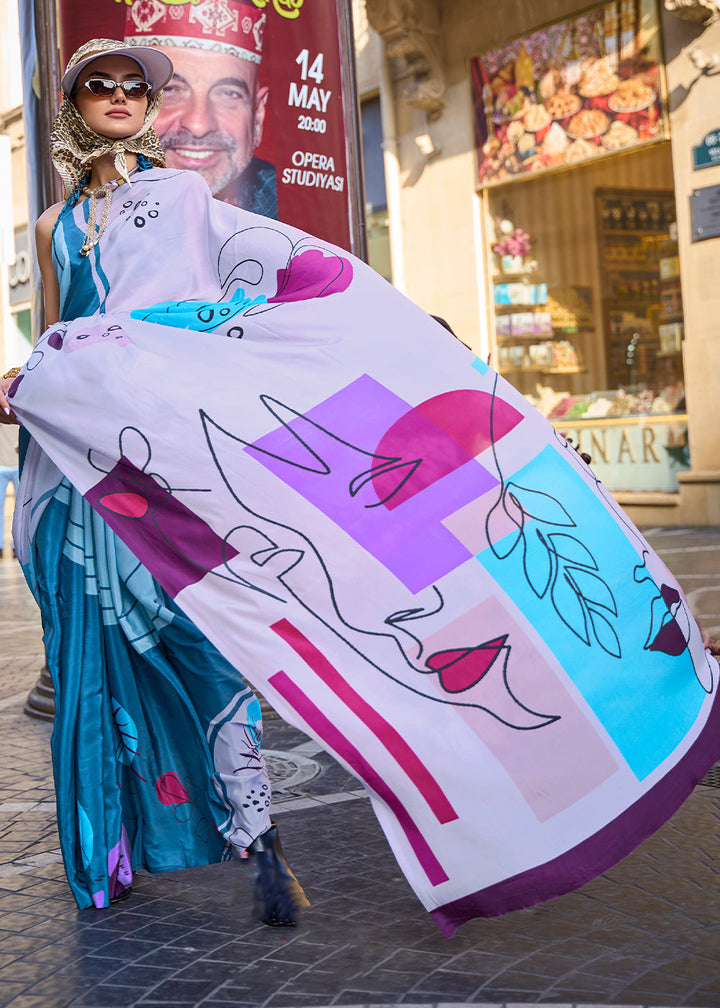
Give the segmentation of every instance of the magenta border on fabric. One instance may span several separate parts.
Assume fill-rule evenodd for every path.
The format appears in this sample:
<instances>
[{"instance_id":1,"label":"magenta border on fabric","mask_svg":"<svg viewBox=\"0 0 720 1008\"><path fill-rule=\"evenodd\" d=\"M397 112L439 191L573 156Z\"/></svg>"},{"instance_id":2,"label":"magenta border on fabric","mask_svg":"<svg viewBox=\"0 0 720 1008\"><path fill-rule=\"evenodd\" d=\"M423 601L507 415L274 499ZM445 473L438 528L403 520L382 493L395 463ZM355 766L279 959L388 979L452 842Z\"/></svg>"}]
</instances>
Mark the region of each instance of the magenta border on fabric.
<instances>
[{"instance_id":1,"label":"magenta border on fabric","mask_svg":"<svg viewBox=\"0 0 720 1008\"><path fill-rule=\"evenodd\" d=\"M684 757L652 788L618 817L580 844L549 862L430 911L444 937L450 938L461 925L476 917L492 917L533 906L541 902L561 896L583 885L615 865L671 818L698 783L720 756L720 698L717 691L705 724L698 737Z\"/></svg>"}]
</instances>

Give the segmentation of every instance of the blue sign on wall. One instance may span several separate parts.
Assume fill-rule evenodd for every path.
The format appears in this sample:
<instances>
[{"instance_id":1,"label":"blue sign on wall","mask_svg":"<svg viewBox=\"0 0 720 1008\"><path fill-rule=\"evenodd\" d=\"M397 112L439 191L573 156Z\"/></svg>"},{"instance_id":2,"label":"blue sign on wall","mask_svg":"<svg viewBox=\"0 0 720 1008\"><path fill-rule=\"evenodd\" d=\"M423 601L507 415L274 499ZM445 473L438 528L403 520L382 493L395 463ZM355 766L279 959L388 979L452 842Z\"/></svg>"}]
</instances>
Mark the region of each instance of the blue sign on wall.
<instances>
[{"instance_id":1,"label":"blue sign on wall","mask_svg":"<svg viewBox=\"0 0 720 1008\"><path fill-rule=\"evenodd\" d=\"M693 168L698 169L720 165L720 128L719 128L708 133L700 144L693 148Z\"/></svg>"}]
</instances>

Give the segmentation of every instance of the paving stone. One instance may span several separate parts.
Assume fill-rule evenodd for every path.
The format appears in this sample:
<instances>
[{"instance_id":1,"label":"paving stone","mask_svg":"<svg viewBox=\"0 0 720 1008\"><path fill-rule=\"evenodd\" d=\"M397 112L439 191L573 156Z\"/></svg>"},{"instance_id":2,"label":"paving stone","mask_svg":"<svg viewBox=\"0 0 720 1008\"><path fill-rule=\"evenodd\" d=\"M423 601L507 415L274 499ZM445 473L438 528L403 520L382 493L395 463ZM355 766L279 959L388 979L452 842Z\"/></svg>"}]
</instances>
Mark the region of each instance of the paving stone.
<instances>
[{"instance_id":1,"label":"paving stone","mask_svg":"<svg viewBox=\"0 0 720 1008\"><path fill-rule=\"evenodd\" d=\"M25 989L26 985L21 982L6 981L2 987L2 994L3 1000L0 1004L4 1006L11 1002L13 998L23 993Z\"/></svg>"},{"instance_id":2,"label":"paving stone","mask_svg":"<svg viewBox=\"0 0 720 1008\"><path fill-rule=\"evenodd\" d=\"M153 987L148 997L154 1001L173 1005L182 1002L196 1003L203 999L220 986L222 982L211 979L197 980L186 979L178 977L165 980L158 985Z\"/></svg>"},{"instance_id":3,"label":"paving stone","mask_svg":"<svg viewBox=\"0 0 720 1008\"><path fill-rule=\"evenodd\" d=\"M44 996L39 996L22 994L7 1002L1 1002L9 1008L66 1008L68 1001L64 998L55 998Z\"/></svg>"},{"instance_id":4,"label":"paving stone","mask_svg":"<svg viewBox=\"0 0 720 1008\"><path fill-rule=\"evenodd\" d=\"M98 985L85 994L69 1003L86 1008L132 1008L143 996L146 990L142 987L131 988L106 985Z\"/></svg>"},{"instance_id":5,"label":"paving stone","mask_svg":"<svg viewBox=\"0 0 720 1008\"><path fill-rule=\"evenodd\" d=\"M671 1008L718 1008L720 1001L720 908L716 895L720 878L720 786L701 785L675 817L620 865L573 894L526 911L464 926L450 941L442 938L401 877L366 799L358 797L357 783L301 733L277 719L266 724L266 745L296 773L304 758L320 767L317 776L276 789L286 803L278 817L287 854L314 903L297 929L269 930L252 918L252 870L246 865L219 865L156 876L138 872L132 898L117 909L78 912L67 888L58 849L49 747L51 727L22 715L23 693L33 686L43 661L39 619L14 564L0 561L0 631L12 629L13 650L0 656L0 1005L21 1008L97 1008L197 1005L240 1008L324 1008L330 1004L363 1006L506 1005L657 1005ZM720 530L659 531L649 536L672 551L667 555L704 620L720 628Z\"/></svg>"}]
</instances>

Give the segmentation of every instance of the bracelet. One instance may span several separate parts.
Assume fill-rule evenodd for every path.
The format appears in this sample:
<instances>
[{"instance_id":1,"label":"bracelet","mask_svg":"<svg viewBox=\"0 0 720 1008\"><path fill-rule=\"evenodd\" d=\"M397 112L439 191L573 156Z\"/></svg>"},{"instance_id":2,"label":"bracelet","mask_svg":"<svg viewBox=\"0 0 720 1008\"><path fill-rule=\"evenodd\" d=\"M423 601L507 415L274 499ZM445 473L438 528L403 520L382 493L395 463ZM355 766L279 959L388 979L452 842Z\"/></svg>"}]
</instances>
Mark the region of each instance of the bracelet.
<instances>
[{"instance_id":1,"label":"bracelet","mask_svg":"<svg viewBox=\"0 0 720 1008\"><path fill-rule=\"evenodd\" d=\"M21 367L14 367L9 370L3 375L1 380L12 378L16 378L20 373L22 369Z\"/></svg>"}]
</instances>

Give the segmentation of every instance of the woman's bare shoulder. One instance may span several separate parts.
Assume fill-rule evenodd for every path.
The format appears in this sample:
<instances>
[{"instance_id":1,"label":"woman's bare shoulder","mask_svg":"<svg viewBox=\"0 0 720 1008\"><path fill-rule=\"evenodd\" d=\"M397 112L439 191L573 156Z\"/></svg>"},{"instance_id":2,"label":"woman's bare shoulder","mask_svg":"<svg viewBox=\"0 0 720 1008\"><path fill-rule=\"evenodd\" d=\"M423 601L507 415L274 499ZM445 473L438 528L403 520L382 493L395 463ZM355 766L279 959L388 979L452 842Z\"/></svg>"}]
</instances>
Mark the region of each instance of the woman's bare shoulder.
<instances>
[{"instance_id":1,"label":"woman's bare shoulder","mask_svg":"<svg viewBox=\"0 0 720 1008\"><path fill-rule=\"evenodd\" d=\"M63 207L65 202L58 202L48 208L41 214L36 223L36 235L39 239L44 237L49 238L52 234L53 229Z\"/></svg>"}]
</instances>

